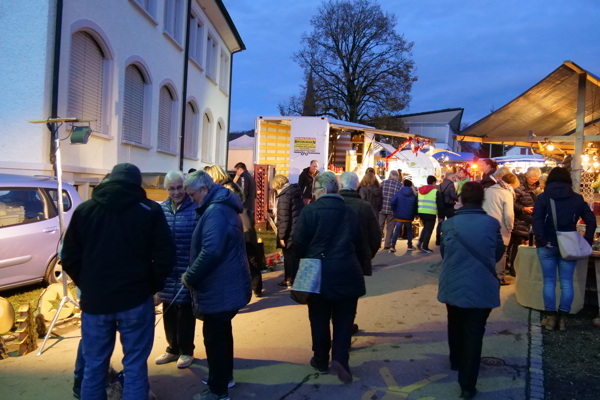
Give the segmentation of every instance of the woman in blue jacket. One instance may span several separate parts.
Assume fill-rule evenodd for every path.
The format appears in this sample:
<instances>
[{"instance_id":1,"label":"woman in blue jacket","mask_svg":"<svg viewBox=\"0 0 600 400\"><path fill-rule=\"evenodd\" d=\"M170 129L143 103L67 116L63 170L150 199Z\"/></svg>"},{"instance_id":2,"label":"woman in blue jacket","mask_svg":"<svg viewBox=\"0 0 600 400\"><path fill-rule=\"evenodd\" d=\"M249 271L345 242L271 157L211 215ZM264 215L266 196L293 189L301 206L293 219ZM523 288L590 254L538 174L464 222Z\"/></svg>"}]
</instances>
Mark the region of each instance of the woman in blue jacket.
<instances>
[{"instance_id":1,"label":"woman in blue jacket","mask_svg":"<svg viewBox=\"0 0 600 400\"><path fill-rule=\"evenodd\" d=\"M471 400L475 395L481 355L483 337L488 316L492 309L500 306L499 283L495 270L496 263L502 258L505 248L500 231L500 224L495 218L488 216L482 208L484 193L482 185L476 182L466 182L462 188L461 193L462 207L456 211L454 217L442 222L442 232L441 253L443 260L439 283L438 300L447 305L448 319L448 337L451 369L458 370L458 381L461 388L461 397Z\"/></svg>"},{"instance_id":2,"label":"woman in blue jacket","mask_svg":"<svg viewBox=\"0 0 600 400\"><path fill-rule=\"evenodd\" d=\"M169 198L161 204L175 242L177 250L177 263L171 274L166 280L164 289L157 294L159 301L163 302L163 317L165 333L168 344L167 351L155 360L156 364L165 364L177 360L177 368L188 368L193 361L194 343L196 320L192 310L192 302L189 289L182 287L181 278L188 268L190 257L191 237L197 222L195 215L195 211L198 206L193 201L186 193L183 186L184 177L181 171L171 171L165 175L164 186L167 190ZM181 293L175 298L181 288Z\"/></svg>"},{"instance_id":3,"label":"woman in blue jacket","mask_svg":"<svg viewBox=\"0 0 600 400\"><path fill-rule=\"evenodd\" d=\"M596 219L590 208L581 195L575 193L572 189L572 181L569 172L563 168L556 167L551 170L547 178L545 191L537 197L532 215L533 219L532 225L536 240L537 253L540 261L544 281L543 294L545 310L545 315L542 321L542 325L549 330L554 330L557 322L556 303L556 277L558 268L561 291L560 303L558 309L558 330L566 330L566 319L570 311L574 296L573 277L577 260L566 260L561 257L558 245L556 231L576 231L576 224L581 217L586 225L585 238L591 245L596 227ZM555 204L557 223L557 228L555 228L552 214L551 199Z\"/></svg>"}]
</instances>

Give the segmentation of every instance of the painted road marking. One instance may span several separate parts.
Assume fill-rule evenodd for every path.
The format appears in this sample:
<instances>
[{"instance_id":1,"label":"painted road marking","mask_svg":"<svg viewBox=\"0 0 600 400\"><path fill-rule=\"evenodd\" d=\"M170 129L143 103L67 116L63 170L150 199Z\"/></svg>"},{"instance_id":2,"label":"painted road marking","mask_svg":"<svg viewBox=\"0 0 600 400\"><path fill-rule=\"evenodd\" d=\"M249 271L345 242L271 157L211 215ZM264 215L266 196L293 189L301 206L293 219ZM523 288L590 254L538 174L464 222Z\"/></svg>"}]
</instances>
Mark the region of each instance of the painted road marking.
<instances>
[{"instance_id":1,"label":"painted road marking","mask_svg":"<svg viewBox=\"0 0 600 400\"><path fill-rule=\"evenodd\" d=\"M388 388L385 394L380 400L390 400L407 399L410 393L436 381L441 380L449 375L443 374L435 375L404 387L400 387L387 367L383 367L379 371L383 378ZM369 390L362 396L362 400L371 400L373 396L377 393L377 390ZM418 400L435 400L435 397L423 397Z\"/></svg>"}]
</instances>

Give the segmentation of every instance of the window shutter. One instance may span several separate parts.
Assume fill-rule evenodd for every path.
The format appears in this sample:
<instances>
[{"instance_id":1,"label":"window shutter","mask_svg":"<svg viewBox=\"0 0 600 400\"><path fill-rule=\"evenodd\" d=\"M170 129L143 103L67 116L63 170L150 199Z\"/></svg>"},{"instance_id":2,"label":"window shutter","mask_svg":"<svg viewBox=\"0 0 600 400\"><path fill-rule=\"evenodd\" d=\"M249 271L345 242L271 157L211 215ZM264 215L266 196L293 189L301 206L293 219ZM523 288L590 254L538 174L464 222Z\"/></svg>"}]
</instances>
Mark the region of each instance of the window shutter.
<instances>
[{"instance_id":1,"label":"window shutter","mask_svg":"<svg viewBox=\"0 0 600 400\"><path fill-rule=\"evenodd\" d=\"M171 34L173 33L172 30L171 20L172 18L171 13L172 15L172 4L173 0L167 0L165 1L164 12L164 29Z\"/></svg>"},{"instance_id":2,"label":"window shutter","mask_svg":"<svg viewBox=\"0 0 600 400\"><path fill-rule=\"evenodd\" d=\"M211 122L208 114L204 114L203 123L202 140L201 161L207 163L212 163L211 150Z\"/></svg>"},{"instance_id":3,"label":"window shutter","mask_svg":"<svg viewBox=\"0 0 600 400\"><path fill-rule=\"evenodd\" d=\"M147 11L151 11L149 10L150 8L150 0L144 0L143 4L144 8Z\"/></svg>"},{"instance_id":4,"label":"window shutter","mask_svg":"<svg viewBox=\"0 0 600 400\"><path fill-rule=\"evenodd\" d=\"M202 66L203 48L203 42L204 44L203 35L203 27L202 23L198 20L198 23L196 33L196 40L195 59L200 66Z\"/></svg>"},{"instance_id":5,"label":"window shutter","mask_svg":"<svg viewBox=\"0 0 600 400\"><path fill-rule=\"evenodd\" d=\"M124 102L123 125L123 137L125 140L141 144L143 143L144 97L145 82L142 74L138 67L134 65L130 65L126 68L125 75Z\"/></svg>"},{"instance_id":6,"label":"window shutter","mask_svg":"<svg viewBox=\"0 0 600 400\"><path fill-rule=\"evenodd\" d=\"M196 117L196 112L192 104L189 101L186 106L185 132L184 143L184 157L188 157L192 158L196 156L194 153L194 144L195 128L194 124Z\"/></svg>"},{"instance_id":7,"label":"window shutter","mask_svg":"<svg viewBox=\"0 0 600 400\"><path fill-rule=\"evenodd\" d=\"M223 128L220 122L217 125L216 141L215 156L215 164L220 165L222 165L222 152L223 132Z\"/></svg>"},{"instance_id":8,"label":"window shutter","mask_svg":"<svg viewBox=\"0 0 600 400\"><path fill-rule=\"evenodd\" d=\"M102 120L102 104L104 57L103 52L91 35L85 32L76 32L72 37L70 61L68 105L68 117L74 117L83 120L94 120L89 124L94 132L101 132Z\"/></svg>"},{"instance_id":9,"label":"window shutter","mask_svg":"<svg viewBox=\"0 0 600 400\"><path fill-rule=\"evenodd\" d=\"M158 142L157 147L162 150L171 151L172 116L173 106L173 97L169 89L165 85L160 89L159 108L158 135Z\"/></svg>"}]
</instances>

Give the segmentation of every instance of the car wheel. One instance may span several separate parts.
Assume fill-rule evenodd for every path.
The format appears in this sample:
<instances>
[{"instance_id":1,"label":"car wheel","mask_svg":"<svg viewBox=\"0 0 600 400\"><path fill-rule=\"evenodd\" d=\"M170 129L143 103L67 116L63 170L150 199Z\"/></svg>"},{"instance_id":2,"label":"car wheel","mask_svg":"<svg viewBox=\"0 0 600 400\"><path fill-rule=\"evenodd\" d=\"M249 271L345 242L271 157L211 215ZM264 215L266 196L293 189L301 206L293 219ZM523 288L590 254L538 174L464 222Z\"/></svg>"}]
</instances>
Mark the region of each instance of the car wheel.
<instances>
[{"instance_id":1,"label":"car wheel","mask_svg":"<svg viewBox=\"0 0 600 400\"><path fill-rule=\"evenodd\" d=\"M56 256L50 263L47 268L46 273L44 278L44 282L48 285L55 283L59 283L62 282L63 275L67 277L67 284L72 282L70 278L67 274L63 271L61 263Z\"/></svg>"}]
</instances>

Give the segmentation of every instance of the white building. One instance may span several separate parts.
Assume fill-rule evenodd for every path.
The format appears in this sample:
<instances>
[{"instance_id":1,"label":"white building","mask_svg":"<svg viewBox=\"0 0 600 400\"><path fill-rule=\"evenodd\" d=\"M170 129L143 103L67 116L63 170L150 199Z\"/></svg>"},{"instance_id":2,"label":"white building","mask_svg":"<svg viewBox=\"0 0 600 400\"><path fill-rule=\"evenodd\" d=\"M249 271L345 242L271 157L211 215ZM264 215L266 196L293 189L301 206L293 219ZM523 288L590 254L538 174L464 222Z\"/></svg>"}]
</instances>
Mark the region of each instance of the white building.
<instances>
[{"instance_id":1,"label":"white building","mask_svg":"<svg viewBox=\"0 0 600 400\"><path fill-rule=\"evenodd\" d=\"M191 0L188 12L188 0L2 0L0 6L0 173L52 174L50 132L44 124L32 124L27 121L45 119L52 115L89 120L94 133L86 146L69 145L68 139L61 143L64 177L75 182L85 200L90 190L116 163L131 162L145 172L165 172L178 169L201 168L212 163L226 167L232 55L246 48L221 0ZM187 21L187 14L190 24L187 85L184 85ZM55 32L60 36L59 68L55 68ZM66 123L59 131L61 139L69 136L71 125ZM53 95L53 85L58 78L57 95ZM62 18L56 18L62 6ZM185 122L181 118L185 107ZM63 23L58 33L58 22Z\"/></svg>"}]
</instances>

